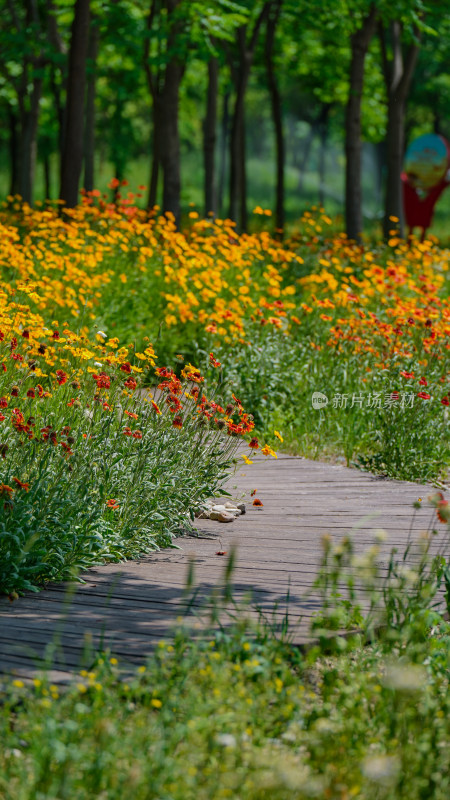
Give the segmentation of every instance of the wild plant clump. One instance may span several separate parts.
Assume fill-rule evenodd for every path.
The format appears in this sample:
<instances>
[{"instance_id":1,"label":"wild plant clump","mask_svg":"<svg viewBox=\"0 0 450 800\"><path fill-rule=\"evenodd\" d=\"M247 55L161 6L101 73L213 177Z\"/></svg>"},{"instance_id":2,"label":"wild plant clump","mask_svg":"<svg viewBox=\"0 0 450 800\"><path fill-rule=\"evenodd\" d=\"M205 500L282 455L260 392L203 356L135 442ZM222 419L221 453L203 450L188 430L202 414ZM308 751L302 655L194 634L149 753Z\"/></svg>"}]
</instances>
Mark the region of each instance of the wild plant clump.
<instances>
[{"instance_id":1,"label":"wild plant clump","mask_svg":"<svg viewBox=\"0 0 450 800\"><path fill-rule=\"evenodd\" d=\"M27 685L20 679L11 680L4 689L0 711L0 785L6 800L43 800L102 797L115 800L131 794L137 800L166 797L181 800L239 797L243 800L308 800L314 798L382 800L447 800L450 790L450 626L437 607L438 592L447 585L447 604L450 609L450 577L441 556L431 557L428 546L421 547L415 568L405 567L406 556L392 552L391 566L374 603L380 625L375 633L373 616L358 620L360 609L356 595L343 605L338 586L356 587L363 577L369 587L378 568L375 548L356 558L349 539L339 546L324 542L324 562L315 587L322 591L323 606L312 631L318 642L301 652L287 638L275 638L269 622L262 620L256 627L248 623L247 609L236 605L231 621L217 604L213 610L214 629L192 636L192 629L181 627L170 641L160 641L151 659L131 671L111 653L101 653L64 688L39 677ZM448 503L437 495L432 500L440 519L448 516ZM334 629L356 624L361 629L349 637ZM225 587L224 598L229 608L231 585Z\"/></svg>"},{"instance_id":2,"label":"wild plant clump","mask_svg":"<svg viewBox=\"0 0 450 800\"><path fill-rule=\"evenodd\" d=\"M171 543L174 536L187 525L202 502L217 492L232 468L235 453L242 438L253 429L253 421L234 396L224 409L217 400L206 397L204 378L193 365L184 365L179 378L171 369L156 367L151 344L140 354L118 346L99 332L96 345L68 329L39 332L39 338L23 328L21 337L8 337L2 332L0 372L0 592L12 593L34 588L46 581L75 577L80 570L105 560L127 559ZM157 384L156 395L141 386L151 371ZM218 369L221 365L211 356Z\"/></svg>"}]
</instances>

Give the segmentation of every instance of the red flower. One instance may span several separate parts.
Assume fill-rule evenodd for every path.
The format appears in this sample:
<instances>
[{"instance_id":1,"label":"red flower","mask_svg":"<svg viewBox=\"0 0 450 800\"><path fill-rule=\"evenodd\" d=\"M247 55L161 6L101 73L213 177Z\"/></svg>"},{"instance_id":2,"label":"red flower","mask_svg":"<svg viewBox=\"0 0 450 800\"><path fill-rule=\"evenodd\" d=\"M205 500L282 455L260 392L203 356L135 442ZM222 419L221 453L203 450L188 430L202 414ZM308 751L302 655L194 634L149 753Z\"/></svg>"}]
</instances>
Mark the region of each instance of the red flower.
<instances>
[{"instance_id":1,"label":"red flower","mask_svg":"<svg viewBox=\"0 0 450 800\"><path fill-rule=\"evenodd\" d=\"M133 438L138 439L142 439L142 432L139 430L137 430L132 433Z\"/></svg>"},{"instance_id":2,"label":"red flower","mask_svg":"<svg viewBox=\"0 0 450 800\"><path fill-rule=\"evenodd\" d=\"M259 443L257 438L255 437L254 439L253 437L249 443L249 447L253 449L258 449L259 447Z\"/></svg>"},{"instance_id":3,"label":"red flower","mask_svg":"<svg viewBox=\"0 0 450 800\"><path fill-rule=\"evenodd\" d=\"M176 415L178 416L175 416L172 423L173 427L180 429L182 428L183 422L182 418L180 415Z\"/></svg>"},{"instance_id":4,"label":"red flower","mask_svg":"<svg viewBox=\"0 0 450 800\"><path fill-rule=\"evenodd\" d=\"M441 401L441 404L445 406L450 406L450 401L448 397L444 397Z\"/></svg>"},{"instance_id":5,"label":"red flower","mask_svg":"<svg viewBox=\"0 0 450 800\"><path fill-rule=\"evenodd\" d=\"M218 368L221 367L221 362L215 359L213 354L212 351L209 355L209 359L211 364L214 368Z\"/></svg>"},{"instance_id":6,"label":"red flower","mask_svg":"<svg viewBox=\"0 0 450 800\"><path fill-rule=\"evenodd\" d=\"M119 505L115 499L111 498L106 502L106 506L109 508L114 509L118 509L119 507Z\"/></svg>"},{"instance_id":7,"label":"red flower","mask_svg":"<svg viewBox=\"0 0 450 800\"><path fill-rule=\"evenodd\" d=\"M21 354L17 353L13 353L11 356L12 359L16 361L22 362L23 361L23 357Z\"/></svg>"},{"instance_id":8,"label":"red flower","mask_svg":"<svg viewBox=\"0 0 450 800\"><path fill-rule=\"evenodd\" d=\"M7 408L8 404L8 402L6 398L5 397L1 397L0 400L0 408Z\"/></svg>"},{"instance_id":9,"label":"red flower","mask_svg":"<svg viewBox=\"0 0 450 800\"><path fill-rule=\"evenodd\" d=\"M164 378L170 377L174 374L173 371L167 368L162 368L158 367L155 371L158 376Z\"/></svg>"},{"instance_id":10,"label":"red flower","mask_svg":"<svg viewBox=\"0 0 450 800\"><path fill-rule=\"evenodd\" d=\"M36 389L37 389L38 395L40 398L44 395L44 391L43 387L39 384L37 384Z\"/></svg>"},{"instance_id":11,"label":"red flower","mask_svg":"<svg viewBox=\"0 0 450 800\"><path fill-rule=\"evenodd\" d=\"M129 389L133 391L137 388L137 383L134 378L130 378L124 382L124 385Z\"/></svg>"},{"instance_id":12,"label":"red flower","mask_svg":"<svg viewBox=\"0 0 450 800\"><path fill-rule=\"evenodd\" d=\"M427 380L423 377L422 376L419 380L419 385L423 386L427 386L428 385Z\"/></svg>"},{"instance_id":13,"label":"red flower","mask_svg":"<svg viewBox=\"0 0 450 800\"><path fill-rule=\"evenodd\" d=\"M0 496L5 495L6 495L10 498L13 493L13 488L8 485L2 483L1 485L0 483Z\"/></svg>"},{"instance_id":14,"label":"red flower","mask_svg":"<svg viewBox=\"0 0 450 800\"><path fill-rule=\"evenodd\" d=\"M30 338L30 334L28 330L24 330L22 333L22 337L28 339Z\"/></svg>"},{"instance_id":15,"label":"red flower","mask_svg":"<svg viewBox=\"0 0 450 800\"><path fill-rule=\"evenodd\" d=\"M401 370L400 375L406 379L413 379L414 377L414 373L412 372L402 371Z\"/></svg>"},{"instance_id":16,"label":"red flower","mask_svg":"<svg viewBox=\"0 0 450 800\"><path fill-rule=\"evenodd\" d=\"M65 384L67 380L67 374L62 370L56 370L56 375L58 384L61 385Z\"/></svg>"},{"instance_id":17,"label":"red flower","mask_svg":"<svg viewBox=\"0 0 450 800\"><path fill-rule=\"evenodd\" d=\"M253 501L253 506L258 507L263 507L263 505L262 501L257 498L256 497Z\"/></svg>"},{"instance_id":18,"label":"red flower","mask_svg":"<svg viewBox=\"0 0 450 800\"><path fill-rule=\"evenodd\" d=\"M23 482L14 476L12 479L17 485L20 489L22 489L27 492L29 491L30 487L29 483L25 482Z\"/></svg>"},{"instance_id":19,"label":"red flower","mask_svg":"<svg viewBox=\"0 0 450 800\"><path fill-rule=\"evenodd\" d=\"M35 390L32 388L30 388L27 392L27 397L31 398L35 398Z\"/></svg>"},{"instance_id":20,"label":"red flower","mask_svg":"<svg viewBox=\"0 0 450 800\"><path fill-rule=\"evenodd\" d=\"M105 373L103 372L99 374L94 374L93 377L96 382L99 389L104 388L109 389L110 387L110 377Z\"/></svg>"},{"instance_id":21,"label":"red flower","mask_svg":"<svg viewBox=\"0 0 450 800\"><path fill-rule=\"evenodd\" d=\"M10 342L10 347L11 351L15 349L16 348L18 343L16 338L14 337L13 337Z\"/></svg>"},{"instance_id":22,"label":"red flower","mask_svg":"<svg viewBox=\"0 0 450 800\"><path fill-rule=\"evenodd\" d=\"M18 397L19 393L19 390L17 386L13 386L11 390L11 396L14 397Z\"/></svg>"},{"instance_id":23,"label":"red flower","mask_svg":"<svg viewBox=\"0 0 450 800\"><path fill-rule=\"evenodd\" d=\"M120 370L127 373L131 373L131 366L129 362L125 362L120 365Z\"/></svg>"},{"instance_id":24,"label":"red flower","mask_svg":"<svg viewBox=\"0 0 450 800\"><path fill-rule=\"evenodd\" d=\"M138 415L133 412L131 412L127 410L125 410L125 414L134 419L135 420L139 419L138 418Z\"/></svg>"},{"instance_id":25,"label":"red flower","mask_svg":"<svg viewBox=\"0 0 450 800\"><path fill-rule=\"evenodd\" d=\"M423 392L420 392L416 395L420 398L425 400L429 400L431 397L431 395L427 393Z\"/></svg>"},{"instance_id":26,"label":"red flower","mask_svg":"<svg viewBox=\"0 0 450 800\"><path fill-rule=\"evenodd\" d=\"M55 330L52 335L52 338L56 340L58 340L60 337L59 331L57 330Z\"/></svg>"}]
</instances>

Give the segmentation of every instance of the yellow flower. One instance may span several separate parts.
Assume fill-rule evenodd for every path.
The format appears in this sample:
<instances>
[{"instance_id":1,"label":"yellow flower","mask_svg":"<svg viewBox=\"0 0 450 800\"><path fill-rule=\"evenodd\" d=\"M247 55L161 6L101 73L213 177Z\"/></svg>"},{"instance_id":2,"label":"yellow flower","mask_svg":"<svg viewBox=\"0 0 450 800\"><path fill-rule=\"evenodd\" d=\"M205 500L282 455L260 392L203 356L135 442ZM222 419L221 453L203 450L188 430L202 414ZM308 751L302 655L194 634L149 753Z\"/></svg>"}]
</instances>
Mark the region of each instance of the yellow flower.
<instances>
[{"instance_id":1,"label":"yellow flower","mask_svg":"<svg viewBox=\"0 0 450 800\"><path fill-rule=\"evenodd\" d=\"M274 430L274 435L281 441L279 442L283 442L284 440L281 434L276 430Z\"/></svg>"}]
</instances>

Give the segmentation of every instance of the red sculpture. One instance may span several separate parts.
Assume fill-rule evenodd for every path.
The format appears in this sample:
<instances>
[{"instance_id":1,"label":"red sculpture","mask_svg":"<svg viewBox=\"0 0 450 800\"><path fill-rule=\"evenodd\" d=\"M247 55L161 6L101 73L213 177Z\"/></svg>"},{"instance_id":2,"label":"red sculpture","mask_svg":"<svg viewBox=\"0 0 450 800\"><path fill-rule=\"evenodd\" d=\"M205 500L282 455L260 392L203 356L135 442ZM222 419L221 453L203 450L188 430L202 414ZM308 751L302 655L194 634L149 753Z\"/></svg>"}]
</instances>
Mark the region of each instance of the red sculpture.
<instances>
[{"instance_id":1,"label":"red sculpture","mask_svg":"<svg viewBox=\"0 0 450 800\"><path fill-rule=\"evenodd\" d=\"M421 242L425 237L426 231L431 224L433 216L435 205L437 201L445 189L450 183L450 144L442 137L438 137L444 141L447 149L447 170L445 175L434 185L430 187L424 188L419 176L409 169L401 174L404 210L406 222L409 230L409 235L412 235L414 227L418 227L422 229Z\"/></svg>"}]
</instances>

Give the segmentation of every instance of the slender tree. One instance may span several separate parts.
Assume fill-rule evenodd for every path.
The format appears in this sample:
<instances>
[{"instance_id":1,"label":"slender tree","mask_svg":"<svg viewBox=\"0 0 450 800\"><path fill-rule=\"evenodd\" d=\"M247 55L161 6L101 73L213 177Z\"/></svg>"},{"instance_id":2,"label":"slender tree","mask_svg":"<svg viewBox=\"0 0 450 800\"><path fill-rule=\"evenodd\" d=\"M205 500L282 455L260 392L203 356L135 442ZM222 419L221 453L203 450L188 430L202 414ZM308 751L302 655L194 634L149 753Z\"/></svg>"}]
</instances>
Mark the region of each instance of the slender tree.
<instances>
[{"instance_id":1,"label":"slender tree","mask_svg":"<svg viewBox=\"0 0 450 800\"><path fill-rule=\"evenodd\" d=\"M149 200L153 205L156 198L159 164L163 172L163 213L172 212L178 226L180 218L180 202L181 180L179 125L179 94L181 82L186 68L186 56L181 43L184 27L184 21L182 16L176 13L181 0L152 0L147 19L147 33L144 50L144 66L148 85L153 101L153 161ZM157 60L152 62L150 58L150 41L152 34L158 37L159 47L164 33L166 44L164 59L159 51Z\"/></svg>"},{"instance_id":2,"label":"slender tree","mask_svg":"<svg viewBox=\"0 0 450 800\"><path fill-rule=\"evenodd\" d=\"M95 122L96 116L95 111L97 59L98 55L100 35L99 25L97 21L92 20L89 33L88 58L88 67L86 101L85 124L84 155L84 188L88 191L94 190L94 168L95 146Z\"/></svg>"},{"instance_id":3,"label":"slender tree","mask_svg":"<svg viewBox=\"0 0 450 800\"><path fill-rule=\"evenodd\" d=\"M362 230L361 150L361 106L364 77L364 65L369 45L376 30L377 18L377 12L373 2L369 8L361 23L351 35L351 59L349 77L348 97L345 121L345 145L346 163L345 186L345 212L347 237L352 240L359 241Z\"/></svg>"},{"instance_id":4,"label":"slender tree","mask_svg":"<svg viewBox=\"0 0 450 800\"><path fill-rule=\"evenodd\" d=\"M215 165L215 156L217 136L217 115L219 72L219 62L217 56L212 56L208 62L208 81L206 111L204 123L203 138L204 170L204 182L205 216L210 213L217 214L217 191Z\"/></svg>"},{"instance_id":5,"label":"slender tree","mask_svg":"<svg viewBox=\"0 0 450 800\"><path fill-rule=\"evenodd\" d=\"M379 28L383 67L386 87L387 101L386 164L387 168L384 223L384 234L387 239L393 226L392 217L398 218L400 234L404 236L403 202L400 178L404 153L406 103L419 53L420 30L415 26L413 38L405 49L403 27L400 21L395 20L389 25L391 58L388 53L387 30L381 23Z\"/></svg>"},{"instance_id":6,"label":"slender tree","mask_svg":"<svg viewBox=\"0 0 450 800\"><path fill-rule=\"evenodd\" d=\"M271 2L265 2L253 21L239 26L236 33L236 43L234 49L228 48L231 74L235 90L235 98L231 124L230 139L230 167L229 212L230 218L238 222L241 230L246 230L247 224L246 191L245 129L245 97L259 35L262 27L270 12Z\"/></svg>"},{"instance_id":7,"label":"slender tree","mask_svg":"<svg viewBox=\"0 0 450 800\"><path fill-rule=\"evenodd\" d=\"M40 108L43 86L43 75L48 55L42 8L36 0L10 0L3 12L1 21L2 43L0 58L0 71L7 83L13 87L16 97L16 107L10 120L10 143L12 159L11 185L27 203L32 203L37 151L37 139Z\"/></svg>"},{"instance_id":8,"label":"slender tree","mask_svg":"<svg viewBox=\"0 0 450 800\"><path fill-rule=\"evenodd\" d=\"M78 203L79 183L81 175L83 159L83 144L86 76L86 66L88 50L90 15L90 0L76 0L71 33L67 86L66 115L66 124L61 164L61 182L60 197L67 207L73 207Z\"/></svg>"},{"instance_id":9,"label":"slender tree","mask_svg":"<svg viewBox=\"0 0 450 800\"><path fill-rule=\"evenodd\" d=\"M274 61L275 36L282 9L283 0L277 0L271 5L267 18L267 24L265 50L267 74L267 80L271 102L272 117L274 126L276 151L276 189L275 222L277 230L283 232L285 219L284 210L284 197L285 193L284 184L285 150L281 96L278 84Z\"/></svg>"}]
</instances>

